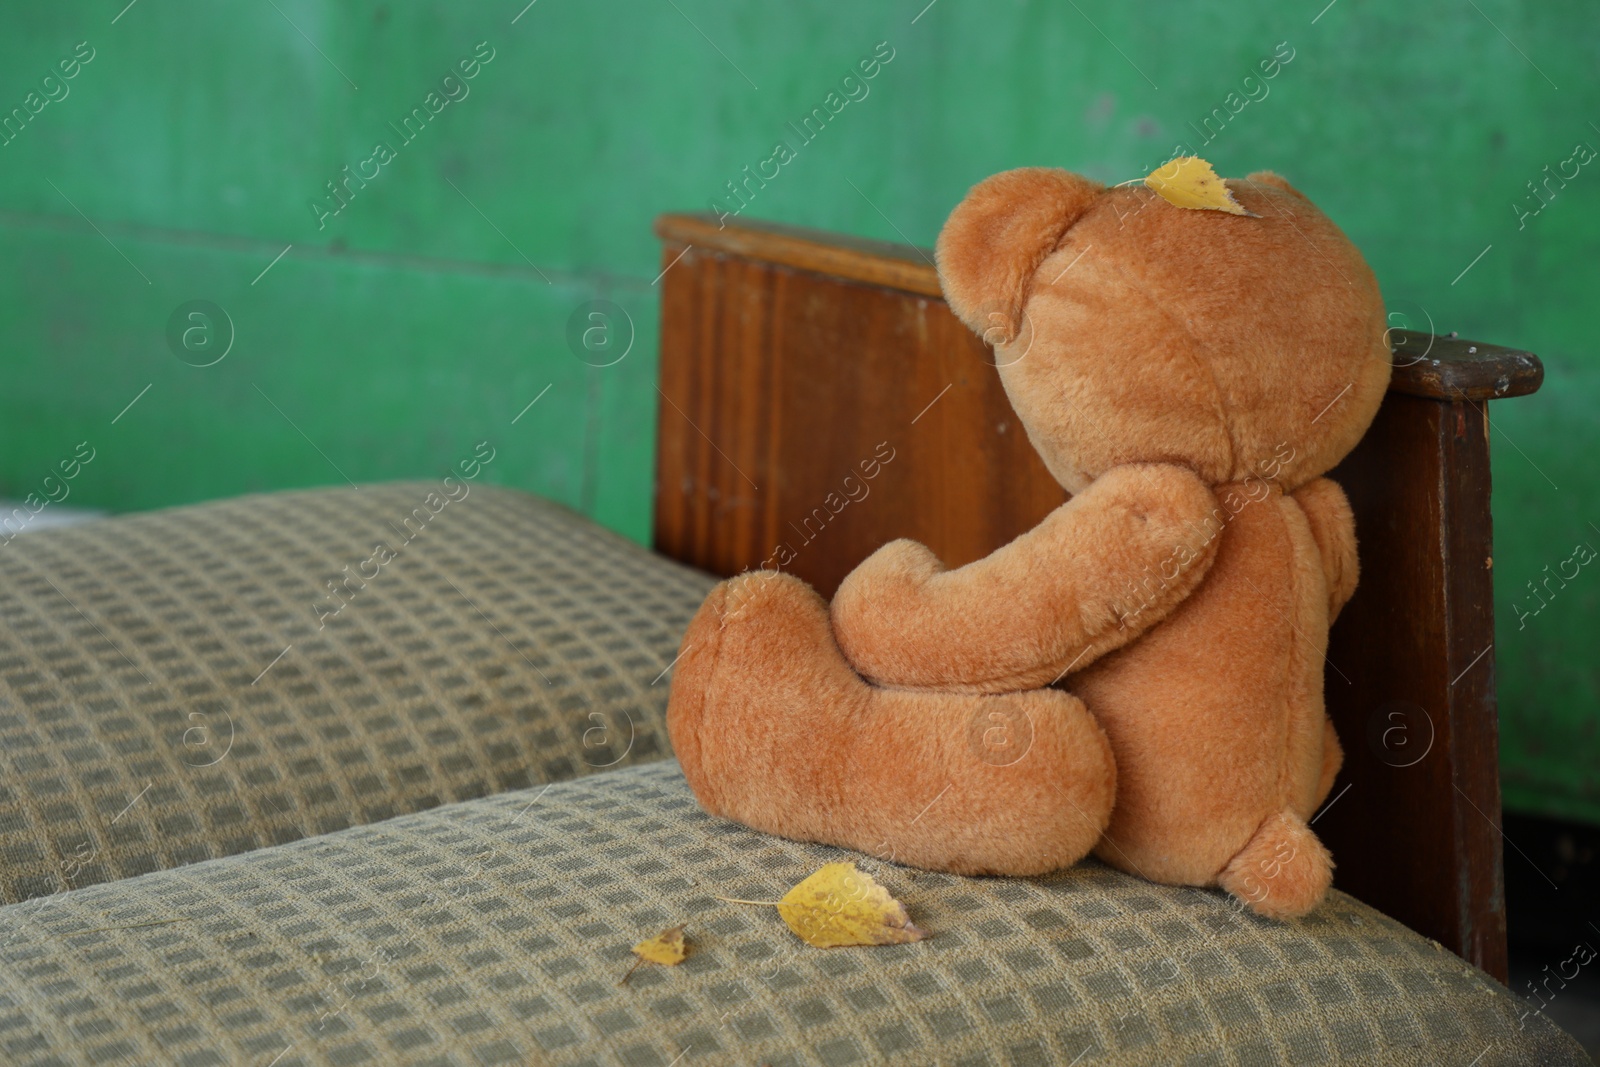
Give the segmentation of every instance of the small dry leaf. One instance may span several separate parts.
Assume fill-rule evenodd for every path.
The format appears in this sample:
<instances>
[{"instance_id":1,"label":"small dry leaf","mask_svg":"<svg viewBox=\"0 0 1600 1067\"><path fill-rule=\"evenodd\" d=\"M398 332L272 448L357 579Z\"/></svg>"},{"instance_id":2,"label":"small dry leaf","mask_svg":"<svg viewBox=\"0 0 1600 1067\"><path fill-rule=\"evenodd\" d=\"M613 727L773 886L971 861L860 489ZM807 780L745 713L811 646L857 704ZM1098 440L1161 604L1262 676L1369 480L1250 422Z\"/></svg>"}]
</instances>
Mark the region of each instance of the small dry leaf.
<instances>
[{"instance_id":1,"label":"small dry leaf","mask_svg":"<svg viewBox=\"0 0 1600 1067\"><path fill-rule=\"evenodd\" d=\"M779 913L791 930L804 941L816 947L898 944L922 940L927 934L911 922L904 906L867 874L858 870L852 862L829 863L791 889L777 904Z\"/></svg>"},{"instance_id":2,"label":"small dry leaf","mask_svg":"<svg viewBox=\"0 0 1600 1067\"><path fill-rule=\"evenodd\" d=\"M688 947L684 934L685 924L679 924L635 945L632 950L642 960L671 967L680 963L687 957Z\"/></svg>"},{"instance_id":3,"label":"small dry leaf","mask_svg":"<svg viewBox=\"0 0 1600 1067\"><path fill-rule=\"evenodd\" d=\"M1230 190L1208 162L1198 157L1178 157L1158 168L1144 179L1144 184L1170 203L1180 208L1220 211L1241 216L1260 217L1246 209L1235 200Z\"/></svg>"},{"instance_id":4,"label":"small dry leaf","mask_svg":"<svg viewBox=\"0 0 1600 1067\"><path fill-rule=\"evenodd\" d=\"M624 985L639 966L646 961L666 966L674 966L682 962L688 954L688 944L684 932L686 923L664 930L659 934L635 945L631 951L638 957L617 985Z\"/></svg>"}]
</instances>

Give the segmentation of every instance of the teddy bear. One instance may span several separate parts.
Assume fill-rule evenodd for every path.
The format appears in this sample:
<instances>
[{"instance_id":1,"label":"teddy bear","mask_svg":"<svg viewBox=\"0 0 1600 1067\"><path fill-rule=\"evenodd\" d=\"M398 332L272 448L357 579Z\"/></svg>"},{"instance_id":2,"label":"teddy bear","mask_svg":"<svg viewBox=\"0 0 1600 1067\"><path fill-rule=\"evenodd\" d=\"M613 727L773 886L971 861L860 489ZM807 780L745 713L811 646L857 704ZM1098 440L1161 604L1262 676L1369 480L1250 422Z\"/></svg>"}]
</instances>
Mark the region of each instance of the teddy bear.
<instances>
[{"instance_id":1,"label":"teddy bear","mask_svg":"<svg viewBox=\"0 0 1600 1067\"><path fill-rule=\"evenodd\" d=\"M1308 824L1330 791L1343 754L1322 702L1328 626L1354 591L1358 574L1354 521L1343 491L1324 475L1352 450L1377 412L1391 373L1385 314L1376 280L1354 245L1312 202L1271 171L1225 182L1240 213L1177 207L1143 184L1106 185L1058 168L1022 168L984 179L956 206L937 238L937 269L949 309L993 346L999 377L1032 445L1070 498L1041 522L985 558L952 570L916 541L889 542L853 569L828 604L802 580L775 570L748 571L715 587L686 631L668 699L669 738L689 785L705 810L777 835L853 848L902 865L973 875L1033 875L1068 867L1086 856L1162 884L1221 888L1261 915L1288 919L1313 909L1331 884L1333 860Z\"/></svg>"}]
</instances>

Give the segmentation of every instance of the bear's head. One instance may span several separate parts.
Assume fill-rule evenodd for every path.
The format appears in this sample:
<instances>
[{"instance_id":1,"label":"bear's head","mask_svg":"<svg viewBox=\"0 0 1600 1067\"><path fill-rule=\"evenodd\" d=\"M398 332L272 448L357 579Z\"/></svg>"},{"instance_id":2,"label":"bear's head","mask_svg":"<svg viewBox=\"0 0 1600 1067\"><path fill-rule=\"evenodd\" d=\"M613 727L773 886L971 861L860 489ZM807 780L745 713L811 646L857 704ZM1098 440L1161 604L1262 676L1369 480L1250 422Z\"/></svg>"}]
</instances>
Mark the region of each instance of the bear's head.
<instances>
[{"instance_id":1,"label":"bear's head","mask_svg":"<svg viewBox=\"0 0 1600 1067\"><path fill-rule=\"evenodd\" d=\"M1264 172L1226 183L1237 201L1257 217L1176 207L1143 185L1108 187L1062 169L1026 168L998 174L975 186L949 217L938 238L937 257L943 291L955 314L993 346L1002 381L1031 441L1058 482L1073 493L1113 466L1133 462L1170 462L1190 467L1212 485L1263 477L1289 492L1332 468L1355 446L1377 411L1392 371L1384 308L1374 276L1354 246L1323 213L1279 176Z\"/></svg>"}]
</instances>

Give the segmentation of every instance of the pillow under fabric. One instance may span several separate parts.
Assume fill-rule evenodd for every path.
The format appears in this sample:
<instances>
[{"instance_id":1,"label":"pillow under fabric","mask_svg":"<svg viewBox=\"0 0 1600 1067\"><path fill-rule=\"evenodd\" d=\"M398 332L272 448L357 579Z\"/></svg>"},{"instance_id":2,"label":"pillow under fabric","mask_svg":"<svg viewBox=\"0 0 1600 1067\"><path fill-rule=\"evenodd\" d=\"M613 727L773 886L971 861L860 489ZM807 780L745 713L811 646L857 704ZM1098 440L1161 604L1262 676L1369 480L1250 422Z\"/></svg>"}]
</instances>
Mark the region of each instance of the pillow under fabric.
<instances>
[{"instance_id":1,"label":"pillow under fabric","mask_svg":"<svg viewBox=\"0 0 1600 1067\"><path fill-rule=\"evenodd\" d=\"M907 1064L924 1065L1172 1064L1555 1065L1588 1064L1579 1045L1477 969L1339 891L1305 919L1282 923L1243 913L1218 892L1155 885L1091 862L1046 878L990 879L920 873L833 849L766 836L700 811L674 762L658 762L441 807L289 844L0 908L0 1061L22 1067L65 1064L456 1065L514 1064L667 1066ZM825 862L854 858L901 899L930 939L911 945L820 950L797 941L772 908L720 901L717 896L770 901ZM641 965L623 985L634 942L686 922L692 951L679 967Z\"/></svg>"},{"instance_id":2,"label":"pillow under fabric","mask_svg":"<svg viewBox=\"0 0 1600 1067\"><path fill-rule=\"evenodd\" d=\"M20 535L0 545L0 902L15 901L268 846L429 807L668 755L663 717L672 660L684 627L713 582L535 496L479 484L418 482L252 496Z\"/></svg>"}]
</instances>

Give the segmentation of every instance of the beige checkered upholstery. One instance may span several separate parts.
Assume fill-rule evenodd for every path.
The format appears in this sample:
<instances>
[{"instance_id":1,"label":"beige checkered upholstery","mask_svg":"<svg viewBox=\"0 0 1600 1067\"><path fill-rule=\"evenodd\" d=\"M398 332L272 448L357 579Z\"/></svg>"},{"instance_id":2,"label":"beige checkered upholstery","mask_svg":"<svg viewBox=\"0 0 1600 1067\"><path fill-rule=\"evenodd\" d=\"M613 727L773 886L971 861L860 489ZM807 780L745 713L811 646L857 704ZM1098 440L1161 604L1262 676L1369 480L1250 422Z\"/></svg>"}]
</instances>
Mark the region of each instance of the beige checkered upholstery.
<instances>
[{"instance_id":1,"label":"beige checkered upholstery","mask_svg":"<svg viewBox=\"0 0 1600 1067\"><path fill-rule=\"evenodd\" d=\"M1048 879L962 879L859 861L905 901L931 940L890 948L815 950L796 941L771 909L723 902L716 895L771 900L840 851L771 838L704 815L666 754L663 669L710 582L534 498L481 486L444 508L319 630L327 580L365 559L436 486L421 483L248 498L19 538L0 547L0 886L0 910L0 1065L557 1065L1132 1064L1584 1064L1571 1040L1458 958L1341 894L1303 922L1280 925L1237 912L1220 894L1155 886L1090 863ZM685 921L695 950L679 968L642 967L620 986L636 940Z\"/></svg>"},{"instance_id":2,"label":"beige checkered upholstery","mask_svg":"<svg viewBox=\"0 0 1600 1067\"><path fill-rule=\"evenodd\" d=\"M1241 914L1218 893L1156 886L1093 864L1044 879L971 879L911 872L863 859L933 936L913 946L819 950L795 940L771 908L721 902L714 895L769 901L840 851L763 836L700 812L673 762L653 762L555 785L458 803L258 851L0 908L0 1060L23 1067L63 1064L447 1065L805 1065L1284 1064L1578 1065L1587 1061L1572 1040L1533 1014L1519 1032L1520 1002L1456 957L1340 893L1305 921L1285 925ZM684 921L694 949L680 967L641 966L623 986L634 942Z\"/></svg>"},{"instance_id":3,"label":"beige checkered upholstery","mask_svg":"<svg viewBox=\"0 0 1600 1067\"><path fill-rule=\"evenodd\" d=\"M454 801L668 754L663 718L668 680L651 685L675 655L682 630L712 582L535 496L474 484L463 499L424 506L438 482L256 496L24 535L0 545L0 903L272 845ZM345 607L333 618L327 582L347 575ZM398 552L388 564L362 567L380 541Z\"/></svg>"}]
</instances>

